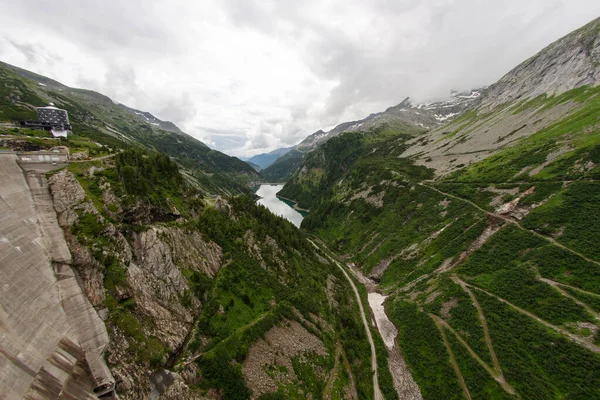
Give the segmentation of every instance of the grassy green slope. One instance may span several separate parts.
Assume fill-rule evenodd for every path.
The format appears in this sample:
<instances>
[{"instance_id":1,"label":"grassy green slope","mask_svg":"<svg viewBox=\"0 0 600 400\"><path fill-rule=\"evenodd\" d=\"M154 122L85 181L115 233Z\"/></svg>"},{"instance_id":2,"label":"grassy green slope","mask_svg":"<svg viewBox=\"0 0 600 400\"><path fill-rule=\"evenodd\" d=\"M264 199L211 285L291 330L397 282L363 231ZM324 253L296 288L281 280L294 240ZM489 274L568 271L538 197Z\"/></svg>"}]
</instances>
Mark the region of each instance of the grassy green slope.
<instances>
[{"instance_id":1,"label":"grassy green slope","mask_svg":"<svg viewBox=\"0 0 600 400\"><path fill-rule=\"evenodd\" d=\"M293 182L299 180L306 181L307 178L298 173L298 169L305 164L310 168L321 168L323 163L335 160L346 163L350 160L341 161L340 157L352 156L348 154L337 155L332 152L336 149L356 147L352 146L340 145L340 141L326 147L326 143L338 137L339 133L348 130L354 125L361 124L363 131L352 131L351 135L358 135L360 142L370 143L383 140L388 137L397 135L398 133L413 134L422 133L426 129L405 120L404 116L388 112L389 110L381 114L375 119L367 119L360 121L354 121L342 123L327 133L319 131L310 136L288 153L278 159L267 168L260 172L268 181L277 182ZM308 206L307 201L300 199L301 188L290 189L291 185L285 190L291 192L287 194ZM316 135L328 135L325 142L317 145L311 139ZM313 187L318 183L312 182ZM292 196L298 194L298 198ZM310 194L306 193L307 199ZM349 139L345 138L342 142Z\"/></svg>"},{"instance_id":2,"label":"grassy green slope","mask_svg":"<svg viewBox=\"0 0 600 400\"><path fill-rule=\"evenodd\" d=\"M339 136L336 151L341 163L321 163L318 171L306 162L286 190L313 208L302 226L324 239L331 249L343 254L380 283L381 288L391 295L389 315L399 328L399 345L425 398L463 398L466 389L472 398L594 398L600 396L597 373L600 363L598 309L600 258L596 244L600 238L600 185L597 181L600 162L600 88L582 87L552 98L544 96L514 105L502 105L518 113L531 106L541 111L567 101L576 105L569 114L544 129L507 147L494 155L434 182L433 172L400 157L406 145L406 138L398 135L376 143L365 143L347 134ZM458 372L467 386L462 388ZM356 147L344 149L343 144Z\"/></svg>"},{"instance_id":3,"label":"grassy green slope","mask_svg":"<svg viewBox=\"0 0 600 400\"><path fill-rule=\"evenodd\" d=\"M369 162L380 162L378 156L370 157L368 153L381 152L389 164L381 168L391 171L395 168L402 172L401 160L396 164L393 154L389 150L399 151L403 147L401 142L411 137L412 131L408 128L404 130L395 130L386 125L382 125L367 132L348 132L330 139L305 156L302 166L296 170L279 194L282 196L296 201L300 207L313 209L323 198L327 198L333 195L333 187L358 160L356 175L363 175L366 170L370 169Z\"/></svg>"}]
</instances>

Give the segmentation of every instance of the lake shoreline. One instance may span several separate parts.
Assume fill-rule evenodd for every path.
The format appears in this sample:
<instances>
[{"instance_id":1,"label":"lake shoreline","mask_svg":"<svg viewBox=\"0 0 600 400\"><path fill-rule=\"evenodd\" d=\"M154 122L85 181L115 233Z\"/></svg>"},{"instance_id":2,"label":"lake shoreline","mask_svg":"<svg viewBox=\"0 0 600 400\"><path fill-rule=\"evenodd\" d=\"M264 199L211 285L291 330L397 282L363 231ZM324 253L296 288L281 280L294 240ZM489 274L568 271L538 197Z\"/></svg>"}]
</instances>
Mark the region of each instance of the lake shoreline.
<instances>
[{"instance_id":1,"label":"lake shoreline","mask_svg":"<svg viewBox=\"0 0 600 400\"><path fill-rule=\"evenodd\" d=\"M295 210L300 211L305 213L309 213L310 211L310 209L304 209L300 207L297 206L297 202L291 199L276 194L276 197L281 200L284 200L288 202L292 203L292 206Z\"/></svg>"},{"instance_id":2,"label":"lake shoreline","mask_svg":"<svg viewBox=\"0 0 600 400\"><path fill-rule=\"evenodd\" d=\"M272 213L286 219L299 228L306 214L306 211L297 208L294 203L285 198L281 198L276 194L283 188L283 184L277 185L265 184L259 186L254 195L255 195L257 204L263 205Z\"/></svg>"}]
</instances>

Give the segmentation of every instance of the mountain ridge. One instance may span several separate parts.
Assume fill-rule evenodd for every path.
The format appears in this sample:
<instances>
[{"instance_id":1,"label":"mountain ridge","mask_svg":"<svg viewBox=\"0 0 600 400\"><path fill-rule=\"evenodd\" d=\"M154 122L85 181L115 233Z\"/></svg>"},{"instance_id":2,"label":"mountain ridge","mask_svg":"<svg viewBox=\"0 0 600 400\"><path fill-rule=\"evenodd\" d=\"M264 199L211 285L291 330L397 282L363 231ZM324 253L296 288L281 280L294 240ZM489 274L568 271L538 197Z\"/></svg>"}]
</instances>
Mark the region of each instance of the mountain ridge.
<instances>
[{"instance_id":1,"label":"mountain ridge","mask_svg":"<svg viewBox=\"0 0 600 400\"><path fill-rule=\"evenodd\" d=\"M289 146L291 147L279 148L267 153L263 153L259 154L249 157L245 157L241 158L244 162L249 162L257 166L261 169L265 169L278 159L288 153L294 146Z\"/></svg>"},{"instance_id":2,"label":"mountain ridge","mask_svg":"<svg viewBox=\"0 0 600 400\"><path fill-rule=\"evenodd\" d=\"M260 179L258 174L252 167L240 160L210 148L205 144L182 131L171 122L159 120L150 113L137 110L115 102L107 96L90 90L70 88L56 81L5 63L0 63L0 78L7 82L1 89L0 120L13 121L36 119L35 107L52 103L68 111L74 134L73 140L81 138L117 149L133 145L150 150L162 151L173 157L193 175L199 185L203 186L208 192L249 192L248 187Z\"/></svg>"},{"instance_id":3,"label":"mountain ridge","mask_svg":"<svg viewBox=\"0 0 600 400\"><path fill-rule=\"evenodd\" d=\"M344 122L326 132L319 130L310 135L297 145L293 147L288 154L278 159L270 166L261 171L262 175L269 180L280 181L285 181L290 178L295 169L300 165L305 154L313 150L321 144L345 132L367 132L376 130L399 131L416 134L424 132L454 118L462 112L479 97L480 90L473 90L468 93L453 93L449 100L413 105L408 97L398 104L378 113L373 113L360 120Z\"/></svg>"}]
</instances>

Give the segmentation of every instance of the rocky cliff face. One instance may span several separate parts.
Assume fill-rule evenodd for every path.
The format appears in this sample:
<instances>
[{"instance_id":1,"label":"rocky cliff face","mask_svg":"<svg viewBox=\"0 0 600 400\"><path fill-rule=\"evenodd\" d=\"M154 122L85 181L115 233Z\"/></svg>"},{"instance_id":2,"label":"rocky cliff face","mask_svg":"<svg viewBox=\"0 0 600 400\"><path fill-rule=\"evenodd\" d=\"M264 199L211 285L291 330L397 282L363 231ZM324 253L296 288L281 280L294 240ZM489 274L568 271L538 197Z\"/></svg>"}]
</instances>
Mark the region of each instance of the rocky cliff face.
<instances>
[{"instance_id":1,"label":"rocky cliff face","mask_svg":"<svg viewBox=\"0 0 600 400\"><path fill-rule=\"evenodd\" d=\"M517 66L485 91L478 109L490 109L498 105L517 100L531 98L544 94L550 96L559 95L567 91L584 85L595 86L600 84L600 41L598 37L600 30L600 17L579 29L551 44L534 56Z\"/></svg>"},{"instance_id":2,"label":"rocky cliff face","mask_svg":"<svg viewBox=\"0 0 600 400\"><path fill-rule=\"evenodd\" d=\"M219 246L202 238L197 232L186 232L179 228L152 226L142 232L125 234L111 223L105 223L102 234L108 241L102 244L102 248L97 248L71 233L71 228L77 225L81 218L104 219L72 173L65 170L50 177L50 185L59 222L63 228L73 255L74 265L80 276L87 295L110 328L110 339L108 362L118 383L120 393L127 398L141 398L147 396L153 383L147 375L150 359L140 363L140 352L129 352L129 347L144 346L144 343L133 343L141 338L131 337L131 330L137 330L123 321L113 320L109 315L115 313L113 301L121 302L131 300L134 315L122 314L114 318L130 319L129 323L137 325L134 320L149 321L135 333L155 339L157 347L174 350L182 346L194 323L194 318L201 306L201 302L193 296L185 307L182 300L191 287L181 271L196 271L213 277L222 265L222 252ZM115 273L97 260L93 253L98 251L117 259L119 264L126 266L126 276L113 286L116 298L107 299L105 283L107 274ZM167 353L159 351L149 357L160 357L153 362L159 363L166 361Z\"/></svg>"}]
</instances>

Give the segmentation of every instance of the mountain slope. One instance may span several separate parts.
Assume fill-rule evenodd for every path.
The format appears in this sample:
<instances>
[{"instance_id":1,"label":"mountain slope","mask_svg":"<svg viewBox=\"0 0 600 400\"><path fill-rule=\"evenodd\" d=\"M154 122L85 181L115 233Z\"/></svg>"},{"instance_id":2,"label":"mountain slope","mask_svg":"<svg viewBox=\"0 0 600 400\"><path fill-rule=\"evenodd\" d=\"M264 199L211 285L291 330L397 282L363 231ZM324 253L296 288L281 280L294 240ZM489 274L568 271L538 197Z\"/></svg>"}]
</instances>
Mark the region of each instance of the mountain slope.
<instances>
[{"instance_id":1,"label":"mountain slope","mask_svg":"<svg viewBox=\"0 0 600 400\"><path fill-rule=\"evenodd\" d=\"M484 91L471 111L450 123L414 140L404 156L416 158L418 164L435 169L438 174L445 175L462 165L467 165L487 157L504 148L514 145L522 139L551 126L555 122L571 114L579 107L582 100L571 90L585 86L595 87L599 85L600 58L597 38L600 27L600 21L596 19L585 26L548 46L539 53L513 69L497 82Z\"/></svg>"},{"instance_id":2,"label":"mountain slope","mask_svg":"<svg viewBox=\"0 0 600 400\"><path fill-rule=\"evenodd\" d=\"M3 84L0 88L0 120L9 121L32 119L38 119L34 107L52 103L68 111L74 134L72 140L84 138L115 148L133 146L167 153L192 172L204 185L208 191L213 191L220 187L226 190L245 191L243 183L255 181L259 176L249 165L236 158L211 149L203 143L184 133L171 122L160 121L149 113L136 110L114 102L109 98L93 91L70 88L50 79L0 62L0 80ZM209 183L211 174L216 174L212 180L219 184Z\"/></svg>"},{"instance_id":3,"label":"mountain slope","mask_svg":"<svg viewBox=\"0 0 600 400\"><path fill-rule=\"evenodd\" d=\"M600 258L597 248L600 207L598 178L600 174L600 89L597 78L600 68L600 18L554 43L520 65L482 93L470 109L450 123L419 135L391 135L367 142L362 135L346 131L310 153L281 193L312 209L301 225L324 240L330 248L372 280L371 285L388 296L385 309L398 329L397 343L425 399L444 398L595 398L600 396L600 326L598 322Z\"/></svg>"},{"instance_id":4,"label":"mountain slope","mask_svg":"<svg viewBox=\"0 0 600 400\"><path fill-rule=\"evenodd\" d=\"M160 162L145 158L163 174L155 183L156 175L140 164L139 155L129 150L116 157L115 164L102 160L103 172L91 175L88 171L97 163L73 167L75 182L67 170L51 178L52 192L59 200L69 195L62 185L103 188L103 195L86 189L86 202L91 200L104 219L83 213L72 226L64 225L73 252L90 251L93 259L79 266L84 273L84 287L94 288L96 303L108 308L108 325L111 336L109 363L115 377L121 384L131 382L130 386L121 390L121 397L140 398L154 386L153 378L148 379L147 370L159 373L163 367L178 372L188 386L185 398L194 396L219 398L214 389L222 396L233 399L276 392L285 397L321 397L326 379L333 379L343 388L351 384L342 375L355 376L355 389L362 398L373 390L368 381L361 383L357 377L370 374L366 336L358 330L360 316L352 312L351 291L337 267L315 253L312 246L292 224L272 214L248 197L240 196L208 202L198 202L192 187L186 186L175 168L160 167ZM343 354L351 361L350 368L331 372L337 357ZM166 225L159 223L175 204L179 211L178 219ZM162 209L166 212L140 212L139 207L152 199L151 207ZM131 182L121 181L130 167L134 169ZM78 208L77 203L61 209L60 216ZM142 346L140 332L151 345ZM103 247L102 255L94 251L100 242ZM275 370L287 370L285 375L271 374Z\"/></svg>"},{"instance_id":5,"label":"mountain slope","mask_svg":"<svg viewBox=\"0 0 600 400\"><path fill-rule=\"evenodd\" d=\"M370 115L362 120L345 122L326 132L320 130L310 135L295 147L286 155L278 159L269 167L262 171L263 176L272 181L288 181L301 163L305 155L330 139L346 132L388 132L421 133L438 126L445 121L450 120L461 113L479 96L480 92L476 90L469 93L456 93L448 100L416 105L412 104L409 98L404 99L401 103L382 112Z\"/></svg>"}]
</instances>

